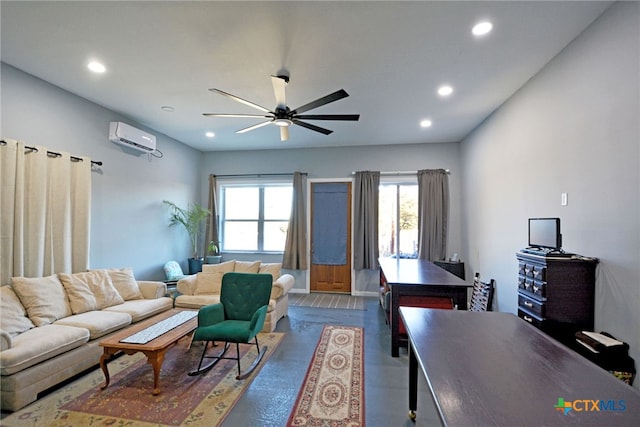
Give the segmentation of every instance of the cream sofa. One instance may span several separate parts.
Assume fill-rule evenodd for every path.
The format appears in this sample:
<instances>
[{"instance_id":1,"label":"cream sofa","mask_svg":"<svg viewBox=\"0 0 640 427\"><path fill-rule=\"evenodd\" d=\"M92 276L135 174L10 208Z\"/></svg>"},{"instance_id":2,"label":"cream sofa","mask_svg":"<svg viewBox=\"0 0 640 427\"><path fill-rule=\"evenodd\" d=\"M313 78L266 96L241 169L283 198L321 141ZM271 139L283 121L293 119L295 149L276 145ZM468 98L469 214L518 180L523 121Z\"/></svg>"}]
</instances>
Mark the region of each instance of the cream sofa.
<instances>
[{"instance_id":1,"label":"cream sofa","mask_svg":"<svg viewBox=\"0 0 640 427\"><path fill-rule=\"evenodd\" d=\"M240 261L232 260L218 264L204 264L202 272L180 279L177 284L178 295L175 300L175 307L196 309L206 305L214 304L220 302L220 293L222 277L226 272L236 272L268 274L273 275L273 286L263 331L268 332L275 330L276 324L279 319L288 315L288 293L295 283L294 277L290 274L281 274L281 263L261 263L261 261Z\"/></svg>"},{"instance_id":2,"label":"cream sofa","mask_svg":"<svg viewBox=\"0 0 640 427\"><path fill-rule=\"evenodd\" d=\"M102 349L98 344L106 336L131 324L173 308L173 299L166 297L166 285L162 282L136 281L130 268L109 270L93 270L88 272L72 274L59 274L41 278L13 278L12 284L0 287L0 344L1 410L15 411L36 400L39 393L99 363Z\"/></svg>"}]
</instances>

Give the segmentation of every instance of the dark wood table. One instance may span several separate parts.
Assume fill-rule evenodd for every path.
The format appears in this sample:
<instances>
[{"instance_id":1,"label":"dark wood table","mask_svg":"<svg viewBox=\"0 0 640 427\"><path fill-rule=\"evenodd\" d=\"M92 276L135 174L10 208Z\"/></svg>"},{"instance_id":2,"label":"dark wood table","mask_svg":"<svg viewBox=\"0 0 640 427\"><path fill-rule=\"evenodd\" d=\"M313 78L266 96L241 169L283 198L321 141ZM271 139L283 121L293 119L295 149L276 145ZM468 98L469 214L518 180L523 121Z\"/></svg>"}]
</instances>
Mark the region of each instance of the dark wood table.
<instances>
[{"instance_id":1,"label":"dark wood table","mask_svg":"<svg viewBox=\"0 0 640 427\"><path fill-rule=\"evenodd\" d=\"M452 298L459 310L467 310L467 289L472 287L473 283L468 283L451 273L426 260L413 259L380 258L379 263L381 267L381 281L386 282L390 289L391 295L390 320L391 334L391 357L398 357L401 340L399 329L399 320L398 307L403 296L448 297Z\"/></svg>"},{"instance_id":2,"label":"dark wood table","mask_svg":"<svg viewBox=\"0 0 640 427\"><path fill-rule=\"evenodd\" d=\"M409 401L410 417L414 418L417 405L418 365L422 369L443 424L453 426L566 426L570 425L609 426L640 426L640 393L599 367L511 313L489 312L474 312L401 307L400 313L409 334Z\"/></svg>"}]
</instances>

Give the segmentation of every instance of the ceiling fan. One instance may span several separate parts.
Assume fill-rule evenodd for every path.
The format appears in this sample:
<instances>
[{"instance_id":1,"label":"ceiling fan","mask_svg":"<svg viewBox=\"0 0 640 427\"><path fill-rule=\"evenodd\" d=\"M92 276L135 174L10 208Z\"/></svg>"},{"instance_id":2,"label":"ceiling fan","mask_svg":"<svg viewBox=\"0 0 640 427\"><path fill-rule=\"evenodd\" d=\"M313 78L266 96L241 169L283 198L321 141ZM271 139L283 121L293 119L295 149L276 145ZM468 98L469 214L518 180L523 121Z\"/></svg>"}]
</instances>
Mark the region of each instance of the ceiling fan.
<instances>
[{"instance_id":1,"label":"ceiling fan","mask_svg":"<svg viewBox=\"0 0 640 427\"><path fill-rule=\"evenodd\" d=\"M342 89L308 103L293 110L286 105L285 87L289 81L289 77L284 75L271 76L277 106L273 111L254 103L218 89L213 88L209 90L259 110L266 114L229 114L203 113L204 116L211 117L259 118L266 118L267 120L237 131L235 133L245 133L270 124L274 124L280 127L281 141L287 140L289 136L288 127L295 124L326 135L330 134L334 131L303 121L304 120L326 120L359 121L359 114L317 115L308 115L300 114L349 96L346 91Z\"/></svg>"}]
</instances>

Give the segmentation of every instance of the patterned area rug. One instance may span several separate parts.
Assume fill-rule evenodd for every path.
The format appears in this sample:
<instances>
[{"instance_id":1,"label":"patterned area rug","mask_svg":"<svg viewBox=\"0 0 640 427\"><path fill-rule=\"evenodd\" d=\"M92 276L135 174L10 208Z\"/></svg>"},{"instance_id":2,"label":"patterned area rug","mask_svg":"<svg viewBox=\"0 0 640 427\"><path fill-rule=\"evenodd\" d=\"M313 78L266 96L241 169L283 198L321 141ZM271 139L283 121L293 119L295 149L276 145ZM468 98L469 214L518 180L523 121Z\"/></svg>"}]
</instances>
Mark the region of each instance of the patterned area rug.
<instances>
[{"instance_id":1,"label":"patterned area rug","mask_svg":"<svg viewBox=\"0 0 640 427\"><path fill-rule=\"evenodd\" d=\"M359 310L365 310L365 297L361 297L341 294L323 293L295 294L289 293L289 303L293 306L300 306L322 308L333 308Z\"/></svg>"},{"instance_id":2,"label":"patterned area rug","mask_svg":"<svg viewBox=\"0 0 640 427\"><path fill-rule=\"evenodd\" d=\"M325 325L298 396L293 410L290 415L287 426L320 426L343 427L358 427L365 426L363 329L358 327L352 327Z\"/></svg>"},{"instance_id":3,"label":"patterned area rug","mask_svg":"<svg viewBox=\"0 0 640 427\"><path fill-rule=\"evenodd\" d=\"M153 370L140 352L130 356L124 355L108 363L112 383L103 391L98 387L105 381L102 371L98 369L3 419L1 425L7 427L40 426L63 427L116 425L114 426L218 426L249 386L252 380L284 337L283 333L260 333L258 338L261 346L268 345L268 351L256 371L246 380L236 381L237 365L234 360L223 360L204 375L191 377L186 374L197 366L202 350L202 343L196 343L187 351L188 340L184 339L166 353L160 376L161 393L155 397L151 393L153 386ZM241 345L242 367L248 368L256 355L256 346ZM210 348L208 354L215 354L216 350ZM228 350L235 354L235 345Z\"/></svg>"}]
</instances>

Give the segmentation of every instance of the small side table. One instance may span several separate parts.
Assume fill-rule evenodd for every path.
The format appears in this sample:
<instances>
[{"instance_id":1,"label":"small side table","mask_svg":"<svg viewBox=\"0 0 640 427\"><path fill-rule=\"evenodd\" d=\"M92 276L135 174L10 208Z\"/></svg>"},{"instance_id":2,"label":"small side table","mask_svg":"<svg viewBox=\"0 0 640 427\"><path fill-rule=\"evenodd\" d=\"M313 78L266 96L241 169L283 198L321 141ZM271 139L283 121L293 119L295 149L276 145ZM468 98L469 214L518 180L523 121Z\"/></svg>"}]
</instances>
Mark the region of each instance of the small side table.
<instances>
[{"instance_id":1,"label":"small side table","mask_svg":"<svg viewBox=\"0 0 640 427\"><path fill-rule=\"evenodd\" d=\"M170 296L174 300L177 295L177 280L165 280L164 283L165 283L167 288L167 292L166 296Z\"/></svg>"}]
</instances>

